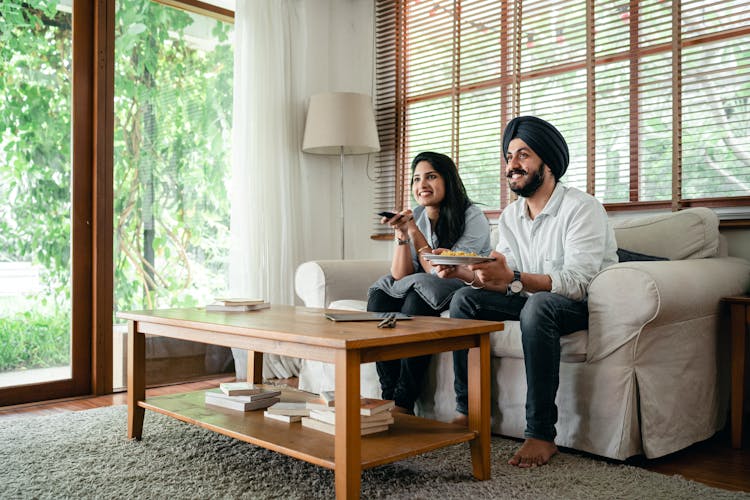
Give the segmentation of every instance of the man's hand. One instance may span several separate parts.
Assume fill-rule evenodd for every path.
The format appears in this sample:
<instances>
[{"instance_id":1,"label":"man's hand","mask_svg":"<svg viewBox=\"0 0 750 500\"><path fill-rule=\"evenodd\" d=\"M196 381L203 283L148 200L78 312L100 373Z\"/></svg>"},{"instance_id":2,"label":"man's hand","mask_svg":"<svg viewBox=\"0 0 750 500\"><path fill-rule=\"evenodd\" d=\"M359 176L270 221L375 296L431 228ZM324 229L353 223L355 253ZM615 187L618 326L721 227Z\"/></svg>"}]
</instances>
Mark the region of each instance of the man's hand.
<instances>
[{"instance_id":1,"label":"man's hand","mask_svg":"<svg viewBox=\"0 0 750 500\"><path fill-rule=\"evenodd\" d=\"M513 279L513 271L508 265L504 255L493 250L490 255L496 260L471 265L467 267L477 278L473 285L490 290L502 292L506 292L508 286Z\"/></svg>"}]
</instances>

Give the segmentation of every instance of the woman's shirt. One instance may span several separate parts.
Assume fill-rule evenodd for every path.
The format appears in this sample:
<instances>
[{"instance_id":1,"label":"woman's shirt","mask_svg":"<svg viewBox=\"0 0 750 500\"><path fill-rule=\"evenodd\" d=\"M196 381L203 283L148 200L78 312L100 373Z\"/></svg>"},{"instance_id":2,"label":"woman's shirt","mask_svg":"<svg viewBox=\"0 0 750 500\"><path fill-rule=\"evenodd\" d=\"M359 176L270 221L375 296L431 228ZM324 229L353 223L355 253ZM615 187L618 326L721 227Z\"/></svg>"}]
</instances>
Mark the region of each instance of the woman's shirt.
<instances>
[{"instance_id":1,"label":"woman's shirt","mask_svg":"<svg viewBox=\"0 0 750 500\"><path fill-rule=\"evenodd\" d=\"M481 255L488 255L492 249L490 241L490 228L488 220L481 209L472 203L465 211L465 224L463 233L450 250L459 251ZM438 236L432 231L432 227L425 208L420 205L413 209L413 215L418 228L433 249L439 247ZM416 249L412 242L410 246L415 273L421 269Z\"/></svg>"},{"instance_id":2,"label":"woman's shirt","mask_svg":"<svg viewBox=\"0 0 750 500\"><path fill-rule=\"evenodd\" d=\"M391 275L382 276L377 282L373 284L370 290L379 289L393 297L402 298L412 289L428 304L437 311L442 311L446 309L454 292L465 285L461 280L454 278L440 278L434 273L424 273L418 261L416 250L411 242L410 247L415 272L396 281ZM472 205L467 208L464 230L462 235L450 250L472 252L482 255L488 255L491 249L489 221L478 207ZM432 231L430 222L422 206L418 206L413 211L414 218L419 229L433 248L439 247L437 237Z\"/></svg>"}]
</instances>

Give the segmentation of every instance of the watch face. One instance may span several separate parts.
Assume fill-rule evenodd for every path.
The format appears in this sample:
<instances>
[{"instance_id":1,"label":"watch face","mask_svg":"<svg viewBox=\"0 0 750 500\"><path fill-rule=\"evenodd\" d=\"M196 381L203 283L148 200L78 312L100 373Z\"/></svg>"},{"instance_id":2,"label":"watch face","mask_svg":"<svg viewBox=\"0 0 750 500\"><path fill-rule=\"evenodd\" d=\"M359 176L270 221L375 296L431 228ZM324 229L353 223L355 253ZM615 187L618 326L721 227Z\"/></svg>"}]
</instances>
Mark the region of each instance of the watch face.
<instances>
[{"instance_id":1,"label":"watch face","mask_svg":"<svg viewBox=\"0 0 750 500\"><path fill-rule=\"evenodd\" d=\"M521 292L523 288L523 285L521 281L515 280L510 283L510 289L512 293L516 293L516 294Z\"/></svg>"}]
</instances>

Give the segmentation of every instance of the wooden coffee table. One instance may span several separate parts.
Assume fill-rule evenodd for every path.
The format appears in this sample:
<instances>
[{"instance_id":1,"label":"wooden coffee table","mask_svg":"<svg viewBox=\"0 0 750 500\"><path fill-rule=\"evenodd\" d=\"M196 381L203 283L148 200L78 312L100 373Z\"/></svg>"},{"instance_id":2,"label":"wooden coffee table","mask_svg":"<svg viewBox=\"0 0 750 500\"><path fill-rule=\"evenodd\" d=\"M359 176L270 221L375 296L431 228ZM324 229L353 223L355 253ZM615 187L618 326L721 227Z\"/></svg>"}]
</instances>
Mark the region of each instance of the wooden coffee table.
<instances>
[{"instance_id":1,"label":"wooden coffee table","mask_svg":"<svg viewBox=\"0 0 750 500\"><path fill-rule=\"evenodd\" d=\"M336 323L324 318L324 309L285 306L273 306L269 309L242 313L207 312L199 308L120 312L117 317L129 320L128 349L128 437L135 440L142 437L144 410L149 409L210 430L334 470L336 498L359 498L362 470L461 442L469 442L474 477L483 481L490 478L490 332L504 329L501 322L424 317L399 322L394 329L377 329L377 322L358 322ZM298 423L289 424L263 418L263 411L235 412L205 407L202 391L145 399L145 334L155 335L249 350L248 381L262 383L262 352L335 363L336 435L332 436L303 427ZM408 415L394 414L395 421L388 431L363 437L359 434L360 363L402 358L469 348L469 428Z\"/></svg>"}]
</instances>

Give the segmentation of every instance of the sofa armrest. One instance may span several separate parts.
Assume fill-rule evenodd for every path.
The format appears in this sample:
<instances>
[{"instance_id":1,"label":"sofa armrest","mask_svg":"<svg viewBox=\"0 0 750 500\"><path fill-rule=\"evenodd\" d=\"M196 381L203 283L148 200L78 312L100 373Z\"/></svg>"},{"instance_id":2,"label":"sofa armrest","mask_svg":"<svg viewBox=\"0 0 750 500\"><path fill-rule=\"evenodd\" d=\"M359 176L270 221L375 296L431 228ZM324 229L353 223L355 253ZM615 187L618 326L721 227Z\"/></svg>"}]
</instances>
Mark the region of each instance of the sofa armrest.
<instances>
[{"instance_id":1,"label":"sofa armrest","mask_svg":"<svg viewBox=\"0 0 750 500\"><path fill-rule=\"evenodd\" d=\"M295 290L297 295L307 307L313 307L326 308L332 301L350 299L367 301L367 292L370 286L380 277L390 272L390 260L318 260L302 263L297 269L295 275Z\"/></svg>"},{"instance_id":2,"label":"sofa armrest","mask_svg":"<svg viewBox=\"0 0 750 500\"><path fill-rule=\"evenodd\" d=\"M604 358L641 334L644 327L686 321L696 318L718 315L721 297L739 294L747 290L750 279L750 263L742 259L730 257L670 261L653 261L618 263L600 272L592 281L589 288L589 333L587 353L587 362L594 362Z\"/></svg>"}]
</instances>

